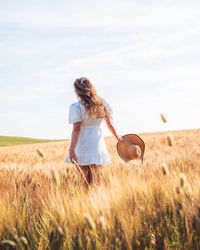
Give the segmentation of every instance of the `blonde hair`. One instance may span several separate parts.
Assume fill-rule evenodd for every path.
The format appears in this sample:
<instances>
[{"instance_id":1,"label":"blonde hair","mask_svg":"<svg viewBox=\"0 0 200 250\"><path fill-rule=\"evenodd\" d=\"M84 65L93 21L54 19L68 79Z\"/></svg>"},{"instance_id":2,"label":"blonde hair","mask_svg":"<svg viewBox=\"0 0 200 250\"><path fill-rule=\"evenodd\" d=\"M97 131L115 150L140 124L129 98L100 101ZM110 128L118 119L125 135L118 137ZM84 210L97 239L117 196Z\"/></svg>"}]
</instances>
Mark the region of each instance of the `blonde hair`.
<instances>
[{"instance_id":1,"label":"blonde hair","mask_svg":"<svg viewBox=\"0 0 200 250\"><path fill-rule=\"evenodd\" d=\"M104 104L102 100L97 94L96 90L94 86L87 77L81 77L77 79L76 79L74 83L75 92L80 99L81 104L83 104L86 109L89 113L91 115L93 115L97 117L97 118L101 118L110 117L110 115Z\"/></svg>"}]
</instances>

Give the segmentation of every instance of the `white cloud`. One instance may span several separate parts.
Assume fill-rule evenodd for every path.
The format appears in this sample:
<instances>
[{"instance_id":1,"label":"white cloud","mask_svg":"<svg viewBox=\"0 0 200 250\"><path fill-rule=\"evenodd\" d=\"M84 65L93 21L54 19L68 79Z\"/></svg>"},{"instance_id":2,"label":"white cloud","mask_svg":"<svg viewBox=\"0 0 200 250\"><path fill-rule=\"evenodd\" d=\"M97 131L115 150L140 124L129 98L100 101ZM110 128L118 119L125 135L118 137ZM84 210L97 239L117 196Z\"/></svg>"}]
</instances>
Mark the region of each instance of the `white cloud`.
<instances>
[{"instance_id":1,"label":"white cloud","mask_svg":"<svg viewBox=\"0 0 200 250\"><path fill-rule=\"evenodd\" d=\"M167 27L172 25L179 26L189 26L195 23L199 14L198 8L199 6L199 1L189 1L191 2L183 1L172 1L152 2L142 1L138 2L134 1L103 1L99 2L85 1L66 2L62 1L55 4L49 3L43 4L38 2L30 4L24 2L21 4L4 4L0 12L0 22L27 28L45 28L66 27L105 27L109 26L116 27L122 27L129 26L137 28L142 27Z\"/></svg>"},{"instance_id":2,"label":"white cloud","mask_svg":"<svg viewBox=\"0 0 200 250\"><path fill-rule=\"evenodd\" d=\"M2 37L0 44L0 84L1 88L0 97L0 127L1 133L51 138L56 137L64 138L70 135L70 129L67 125L67 107L71 102L76 100L73 90L73 80L80 75L86 75L94 82L100 94L104 96L111 104L115 112L116 125L121 133L162 129L163 127L159 117L159 112L166 112L170 121L169 128L200 127L200 121L197 115L200 102L198 97L200 74L199 68L200 44L199 26L200 22L198 1L128 1L74 1L62 1L58 2L52 1L20 1L16 2L8 0L0 3L0 33ZM25 124L26 129L22 129Z\"/></svg>"}]
</instances>

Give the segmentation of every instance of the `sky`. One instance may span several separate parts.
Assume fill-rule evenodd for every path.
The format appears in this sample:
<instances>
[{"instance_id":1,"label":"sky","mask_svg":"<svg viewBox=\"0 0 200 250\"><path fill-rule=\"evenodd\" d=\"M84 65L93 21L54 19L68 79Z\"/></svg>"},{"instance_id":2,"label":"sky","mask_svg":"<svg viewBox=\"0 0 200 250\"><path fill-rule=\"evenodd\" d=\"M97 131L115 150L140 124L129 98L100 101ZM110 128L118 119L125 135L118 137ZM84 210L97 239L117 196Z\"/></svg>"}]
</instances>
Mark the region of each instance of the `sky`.
<instances>
[{"instance_id":1,"label":"sky","mask_svg":"<svg viewBox=\"0 0 200 250\"><path fill-rule=\"evenodd\" d=\"M180 0L120 0L99 1L91 0L60 0L56 1L48 0L0 0L0 135L21 136L40 138L59 139L70 138L72 126L68 124L68 115L69 105L77 100L73 87L74 80L82 75L89 78L95 86L99 95L105 98L112 108L114 113L114 126L120 135L131 133L153 132L161 130L170 130L200 128L200 27L200 2L193 0L188 1ZM160 118L160 113L164 113L168 120L168 124L163 124ZM104 125L104 135L111 135L108 131Z\"/></svg>"}]
</instances>

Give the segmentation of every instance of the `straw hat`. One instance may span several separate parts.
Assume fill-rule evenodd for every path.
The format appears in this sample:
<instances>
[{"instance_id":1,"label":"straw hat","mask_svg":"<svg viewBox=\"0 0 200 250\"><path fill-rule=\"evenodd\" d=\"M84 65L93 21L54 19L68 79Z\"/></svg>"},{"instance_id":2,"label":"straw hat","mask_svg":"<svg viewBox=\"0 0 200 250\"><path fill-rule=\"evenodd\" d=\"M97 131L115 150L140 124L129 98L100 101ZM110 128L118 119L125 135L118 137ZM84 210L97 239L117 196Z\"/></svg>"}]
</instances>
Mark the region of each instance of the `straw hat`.
<instances>
[{"instance_id":1,"label":"straw hat","mask_svg":"<svg viewBox=\"0 0 200 250\"><path fill-rule=\"evenodd\" d=\"M145 148L145 144L144 142L138 135L134 134L127 134L123 136L122 137L123 141L119 143L119 141L116 146L117 147L117 151L120 157L126 162L128 162L134 160L136 163L141 164L143 163L143 159Z\"/></svg>"}]
</instances>

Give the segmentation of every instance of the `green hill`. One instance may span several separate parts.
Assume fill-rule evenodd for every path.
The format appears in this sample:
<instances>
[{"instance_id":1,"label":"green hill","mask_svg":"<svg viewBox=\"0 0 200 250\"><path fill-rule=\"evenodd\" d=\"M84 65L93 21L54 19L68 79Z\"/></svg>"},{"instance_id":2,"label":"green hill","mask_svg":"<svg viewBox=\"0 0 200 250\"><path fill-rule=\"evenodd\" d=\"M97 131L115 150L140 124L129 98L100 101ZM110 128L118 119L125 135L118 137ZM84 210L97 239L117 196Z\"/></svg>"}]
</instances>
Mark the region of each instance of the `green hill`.
<instances>
[{"instance_id":1,"label":"green hill","mask_svg":"<svg viewBox=\"0 0 200 250\"><path fill-rule=\"evenodd\" d=\"M59 140L42 139L32 138L24 137L8 136L0 136L0 147L3 146L12 146L22 144L26 144L41 143L46 142L61 141L61 139Z\"/></svg>"}]
</instances>

